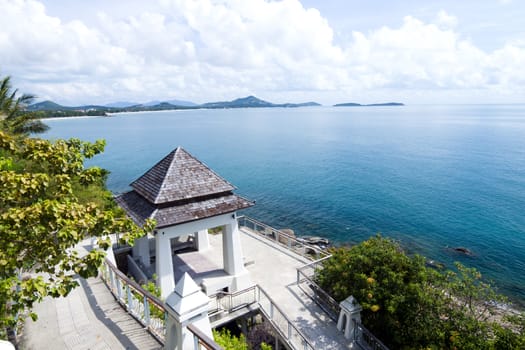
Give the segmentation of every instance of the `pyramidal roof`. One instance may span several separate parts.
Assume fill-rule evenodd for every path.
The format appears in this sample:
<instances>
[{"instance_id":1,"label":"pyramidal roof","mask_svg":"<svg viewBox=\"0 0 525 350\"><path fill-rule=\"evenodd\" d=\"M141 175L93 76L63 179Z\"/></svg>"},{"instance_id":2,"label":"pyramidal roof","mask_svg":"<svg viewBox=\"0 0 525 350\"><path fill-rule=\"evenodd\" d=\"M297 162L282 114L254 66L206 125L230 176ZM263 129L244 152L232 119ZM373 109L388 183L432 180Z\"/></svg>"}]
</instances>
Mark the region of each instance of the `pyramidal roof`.
<instances>
[{"instance_id":1,"label":"pyramidal roof","mask_svg":"<svg viewBox=\"0 0 525 350\"><path fill-rule=\"evenodd\" d=\"M131 184L132 188L152 204L159 204L172 202L206 196L231 191L236 188L214 172L208 167L190 154L182 148L178 147Z\"/></svg>"}]
</instances>

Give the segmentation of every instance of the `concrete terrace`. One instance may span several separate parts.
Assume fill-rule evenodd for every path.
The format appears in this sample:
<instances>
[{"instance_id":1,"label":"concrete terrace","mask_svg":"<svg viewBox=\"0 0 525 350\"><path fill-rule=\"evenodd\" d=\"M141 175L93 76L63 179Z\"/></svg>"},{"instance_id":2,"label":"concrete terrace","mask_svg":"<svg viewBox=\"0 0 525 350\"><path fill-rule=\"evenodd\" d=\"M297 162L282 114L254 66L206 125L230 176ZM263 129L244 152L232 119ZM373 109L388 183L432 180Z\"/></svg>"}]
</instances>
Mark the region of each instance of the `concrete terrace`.
<instances>
[{"instance_id":1,"label":"concrete terrace","mask_svg":"<svg viewBox=\"0 0 525 350\"><path fill-rule=\"evenodd\" d=\"M344 338L343 334L337 330L336 325L316 303L299 288L296 283L297 275L296 269L311 261L275 243L251 232L245 228L240 228L245 267L249 271L252 282L261 286L294 324L314 345L316 349L338 349L351 348L350 341ZM210 249L203 252L191 252L178 254L174 260L174 269L176 278L184 272L188 272L199 284L199 276L215 273L222 270L222 234L210 235Z\"/></svg>"}]
</instances>

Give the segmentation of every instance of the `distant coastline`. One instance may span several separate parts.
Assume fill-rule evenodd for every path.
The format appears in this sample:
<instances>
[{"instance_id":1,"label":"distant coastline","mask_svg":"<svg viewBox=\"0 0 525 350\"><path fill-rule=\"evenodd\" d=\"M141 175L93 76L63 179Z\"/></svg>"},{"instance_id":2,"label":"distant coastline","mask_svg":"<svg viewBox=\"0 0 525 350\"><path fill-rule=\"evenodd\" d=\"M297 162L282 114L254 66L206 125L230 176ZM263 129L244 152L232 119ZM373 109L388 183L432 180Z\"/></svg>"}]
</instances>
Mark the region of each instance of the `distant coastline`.
<instances>
[{"instance_id":1,"label":"distant coastline","mask_svg":"<svg viewBox=\"0 0 525 350\"><path fill-rule=\"evenodd\" d=\"M142 104L135 104L131 102L118 102L109 104L104 106L94 105L86 105L73 107L61 105L51 101L44 101L28 106L27 111L34 114L41 119L49 119L79 117L92 117L109 116L120 113L162 111L212 109L254 108L288 108L317 107L322 105L316 102L290 103L284 103L278 104L262 100L254 96L250 96L229 101L210 102L201 104L196 104L192 102L175 100L164 102L154 101ZM349 103L342 103L334 105L333 107L361 107L384 106L404 106L404 103L394 102L369 104Z\"/></svg>"}]
</instances>

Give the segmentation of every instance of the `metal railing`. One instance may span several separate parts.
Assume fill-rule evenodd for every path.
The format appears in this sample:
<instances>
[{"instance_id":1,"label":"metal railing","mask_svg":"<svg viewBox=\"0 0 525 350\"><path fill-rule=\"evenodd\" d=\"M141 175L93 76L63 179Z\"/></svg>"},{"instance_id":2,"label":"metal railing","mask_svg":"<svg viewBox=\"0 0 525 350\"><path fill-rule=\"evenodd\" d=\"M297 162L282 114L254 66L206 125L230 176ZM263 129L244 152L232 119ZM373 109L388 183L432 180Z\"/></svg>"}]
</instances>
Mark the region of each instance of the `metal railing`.
<instances>
[{"instance_id":1,"label":"metal railing","mask_svg":"<svg viewBox=\"0 0 525 350\"><path fill-rule=\"evenodd\" d=\"M330 255L328 252L314 245L308 244L302 241L296 237L251 218L246 216L240 216L238 219L238 224L240 228L245 228L261 237L271 241L293 252L310 260L316 260Z\"/></svg>"},{"instance_id":2,"label":"metal railing","mask_svg":"<svg viewBox=\"0 0 525 350\"><path fill-rule=\"evenodd\" d=\"M369 331L359 322L352 320L354 327L354 340L357 345L362 349L371 350L389 350L389 348L385 345Z\"/></svg>"},{"instance_id":3,"label":"metal railing","mask_svg":"<svg viewBox=\"0 0 525 350\"><path fill-rule=\"evenodd\" d=\"M161 344L165 344L166 334L166 330L165 326L168 315L163 302L147 291L134 281L130 279L124 274L112 263L106 259L103 263L100 269L100 276L119 303L125 308L127 312L131 315L149 331ZM190 325L187 328L193 335L194 350L199 350L203 349L212 350L220 350L221 348L211 339L196 328Z\"/></svg>"},{"instance_id":4,"label":"metal railing","mask_svg":"<svg viewBox=\"0 0 525 350\"><path fill-rule=\"evenodd\" d=\"M313 345L304 335L288 318L285 314L276 304L266 292L260 286L256 285L235 293L225 293L223 292L210 296L210 307L209 311L211 314L223 311L226 312L233 312L241 308L256 304L263 315L271 324L275 330L288 346L295 350L312 350L316 349Z\"/></svg>"},{"instance_id":5,"label":"metal railing","mask_svg":"<svg viewBox=\"0 0 525 350\"><path fill-rule=\"evenodd\" d=\"M297 283L301 290L320 306L321 309L333 320L337 322L341 308L338 302L334 299L322 288L315 282L315 276L318 270L322 267L322 263L332 257L328 256L307 264L297 269ZM353 342L363 349L374 350L388 350L388 348L359 322L353 319L354 325Z\"/></svg>"}]
</instances>

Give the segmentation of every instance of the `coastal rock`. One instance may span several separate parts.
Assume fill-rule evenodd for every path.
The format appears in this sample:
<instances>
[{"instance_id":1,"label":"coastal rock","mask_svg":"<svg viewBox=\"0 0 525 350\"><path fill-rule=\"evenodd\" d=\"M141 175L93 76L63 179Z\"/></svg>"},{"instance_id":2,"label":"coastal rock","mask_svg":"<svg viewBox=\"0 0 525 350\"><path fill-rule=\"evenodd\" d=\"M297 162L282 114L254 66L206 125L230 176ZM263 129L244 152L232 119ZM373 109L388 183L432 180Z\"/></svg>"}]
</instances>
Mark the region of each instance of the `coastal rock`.
<instances>
[{"instance_id":1,"label":"coastal rock","mask_svg":"<svg viewBox=\"0 0 525 350\"><path fill-rule=\"evenodd\" d=\"M459 253L468 256L474 256L474 253L469 249L465 247L451 247L449 249L456 253Z\"/></svg>"},{"instance_id":2,"label":"coastal rock","mask_svg":"<svg viewBox=\"0 0 525 350\"><path fill-rule=\"evenodd\" d=\"M278 230L286 235L279 235L279 242L283 244L288 244L288 238L290 237L295 238L295 234L293 229L287 228L283 228L285 229L280 229Z\"/></svg>"}]
</instances>

